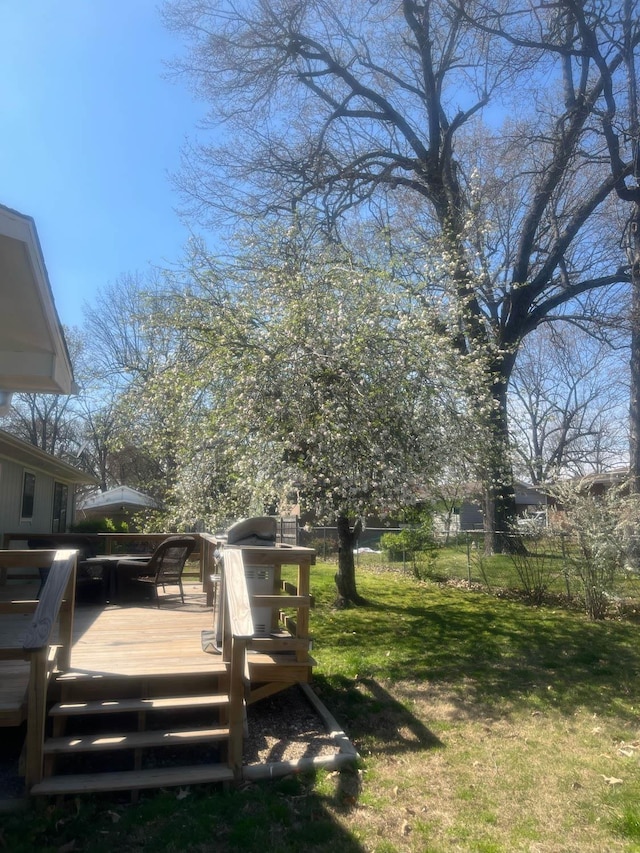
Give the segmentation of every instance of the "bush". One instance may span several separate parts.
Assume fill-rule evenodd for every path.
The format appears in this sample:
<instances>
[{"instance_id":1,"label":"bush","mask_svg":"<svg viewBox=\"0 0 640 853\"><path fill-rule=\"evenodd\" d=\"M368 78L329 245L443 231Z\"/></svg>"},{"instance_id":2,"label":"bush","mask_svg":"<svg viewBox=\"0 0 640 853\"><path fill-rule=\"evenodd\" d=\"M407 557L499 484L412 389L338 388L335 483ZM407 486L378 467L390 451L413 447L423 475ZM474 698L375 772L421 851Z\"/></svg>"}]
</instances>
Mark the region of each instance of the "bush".
<instances>
[{"instance_id":1,"label":"bush","mask_svg":"<svg viewBox=\"0 0 640 853\"><path fill-rule=\"evenodd\" d=\"M430 519L415 527L408 527L396 533L384 533L380 539L380 545L389 561L408 560L411 564L413 573L416 578L422 579L432 573L438 553L438 547L435 541Z\"/></svg>"},{"instance_id":2,"label":"bush","mask_svg":"<svg viewBox=\"0 0 640 853\"><path fill-rule=\"evenodd\" d=\"M581 485L564 486L557 493L566 514L566 526L577 546L573 552L568 552L568 570L579 579L583 589L586 609L591 619L604 619L616 584L622 575L629 550L629 532L637 529L639 513L638 496L629 496L624 486L610 488L603 495L593 496Z\"/></svg>"},{"instance_id":3,"label":"bush","mask_svg":"<svg viewBox=\"0 0 640 853\"><path fill-rule=\"evenodd\" d=\"M334 532L329 535L320 536L314 533L310 533L302 530L300 538L300 544L305 547L314 548L319 559L329 559L337 557L339 548L337 536Z\"/></svg>"},{"instance_id":4,"label":"bush","mask_svg":"<svg viewBox=\"0 0 640 853\"><path fill-rule=\"evenodd\" d=\"M127 523L123 521L117 522L109 518L98 518L94 519L87 519L77 522L70 527L70 532L79 533L129 533L129 527Z\"/></svg>"},{"instance_id":5,"label":"bush","mask_svg":"<svg viewBox=\"0 0 640 853\"><path fill-rule=\"evenodd\" d=\"M553 586L563 573L564 567L559 566L558 556L555 552L555 546L554 537L546 530L541 530L532 525L523 531L522 536L525 547L508 555L513 564L523 592L528 600L535 604L542 603L549 588Z\"/></svg>"}]
</instances>

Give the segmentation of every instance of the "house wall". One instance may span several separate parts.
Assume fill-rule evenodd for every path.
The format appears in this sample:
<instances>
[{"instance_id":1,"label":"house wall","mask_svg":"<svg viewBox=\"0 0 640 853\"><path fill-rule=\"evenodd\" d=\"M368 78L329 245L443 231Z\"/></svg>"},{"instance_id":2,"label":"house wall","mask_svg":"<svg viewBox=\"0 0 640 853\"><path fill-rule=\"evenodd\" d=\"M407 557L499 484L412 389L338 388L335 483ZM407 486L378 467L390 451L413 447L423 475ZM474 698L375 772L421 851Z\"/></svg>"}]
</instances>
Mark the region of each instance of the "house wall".
<instances>
[{"instance_id":1,"label":"house wall","mask_svg":"<svg viewBox=\"0 0 640 853\"><path fill-rule=\"evenodd\" d=\"M15 461L7 457L0 457L0 534L24 532L26 538L32 533L52 533L53 515L54 482L62 482L68 486L67 501L67 528L73 519L75 485L41 470ZM31 472L35 477L35 489L32 518L28 520L21 520L23 483L25 470Z\"/></svg>"}]
</instances>

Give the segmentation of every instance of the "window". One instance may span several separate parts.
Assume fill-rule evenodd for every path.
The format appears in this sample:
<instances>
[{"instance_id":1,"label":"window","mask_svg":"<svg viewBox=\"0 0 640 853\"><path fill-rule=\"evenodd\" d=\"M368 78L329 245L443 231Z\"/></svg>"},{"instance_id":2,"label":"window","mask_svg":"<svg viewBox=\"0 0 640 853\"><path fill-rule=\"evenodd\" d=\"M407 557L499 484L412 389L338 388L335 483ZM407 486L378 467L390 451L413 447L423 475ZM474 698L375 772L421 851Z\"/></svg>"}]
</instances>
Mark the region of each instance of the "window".
<instances>
[{"instance_id":1,"label":"window","mask_svg":"<svg viewBox=\"0 0 640 853\"><path fill-rule=\"evenodd\" d=\"M54 482L53 505L52 533L66 532L68 494L68 485L58 482Z\"/></svg>"},{"instance_id":2,"label":"window","mask_svg":"<svg viewBox=\"0 0 640 853\"><path fill-rule=\"evenodd\" d=\"M32 520L34 512L35 480L36 482L35 474L28 471L24 471L23 478L22 503L21 506L21 521L28 521Z\"/></svg>"}]
</instances>

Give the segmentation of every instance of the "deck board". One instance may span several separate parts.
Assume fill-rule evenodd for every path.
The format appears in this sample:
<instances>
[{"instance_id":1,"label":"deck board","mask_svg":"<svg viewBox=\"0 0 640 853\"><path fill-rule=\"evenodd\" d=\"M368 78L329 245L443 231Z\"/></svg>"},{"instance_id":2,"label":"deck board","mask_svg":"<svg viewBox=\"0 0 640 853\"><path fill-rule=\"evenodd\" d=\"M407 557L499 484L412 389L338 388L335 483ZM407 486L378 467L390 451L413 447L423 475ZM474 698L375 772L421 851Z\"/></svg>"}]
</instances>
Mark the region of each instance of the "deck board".
<instances>
[{"instance_id":1,"label":"deck board","mask_svg":"<svg viewBox=\"0 0 640 853\"><path fill-rule=\"evenodd\" d=\"M124 606L112 605L76 606L74 621L74 640L68 679L94 678L133 679L174 676L178 687L181 677L215 674L224 671L220 657L202 652L201 631L212 628L212 609L206 605L206 598L199 585L185 586L185 605L177 596L163 595L159 609L153 602L130 603ZM0 725L17 725L22 717L29 670L27 663L2 661L0 665L2 672L0 680ZM28 623L28 617L3 616L0 625L0 645L17 645L19 636Z\"/></svg>"},{"instance_id":2,"label":"deck board","mask_svg":"<svg viewBox=\"0 0 640 853\"><path fill-rule=\"evenodd\" d=\"M109 605L105 607L81 607L76 609L74 628L74 642L71 660L72 672L93 673L116 676L139 677L158 675L206 673L218 668L218 658L202 651L201 631L212 628L212 611L206 604L205 596L198 587L185 588L185 605L181 604L179 597L163 596L160 608L151 603L141 603L125 606Z\"/></svg>"}]
</instances>

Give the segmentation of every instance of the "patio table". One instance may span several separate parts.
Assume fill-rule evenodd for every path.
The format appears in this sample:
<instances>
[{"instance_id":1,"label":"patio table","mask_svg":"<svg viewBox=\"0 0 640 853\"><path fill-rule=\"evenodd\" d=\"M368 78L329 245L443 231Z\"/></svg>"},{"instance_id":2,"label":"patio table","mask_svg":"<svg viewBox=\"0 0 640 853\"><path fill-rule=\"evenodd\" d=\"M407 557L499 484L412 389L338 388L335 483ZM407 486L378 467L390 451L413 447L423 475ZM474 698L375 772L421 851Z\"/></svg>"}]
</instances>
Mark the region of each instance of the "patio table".
<instances>
[{"instance_id":1,"label":"patio table","mask_svg":"<svg viewBox=\"0 0 640 853\"><path fill-rule=\"evenodd\" d=\"M132 560L139 561L143 564L150 560L151 554L142 555L140 554L113 554L109 555L101 555L88 558L81 563L88 567L99 567L101 570L106 592L106 600L112 603L116 601L118 596L117 571L117 565L120 560Z\"/></svg>"}]
</instances>

